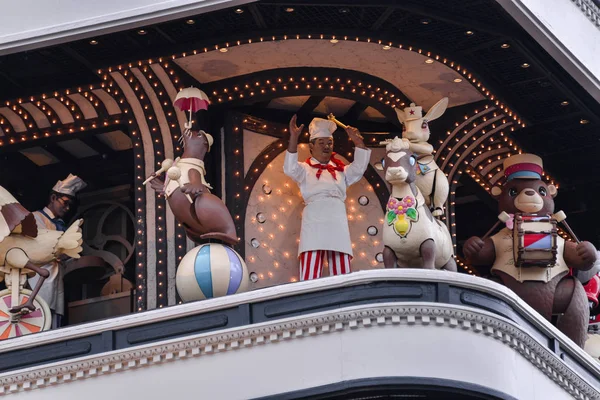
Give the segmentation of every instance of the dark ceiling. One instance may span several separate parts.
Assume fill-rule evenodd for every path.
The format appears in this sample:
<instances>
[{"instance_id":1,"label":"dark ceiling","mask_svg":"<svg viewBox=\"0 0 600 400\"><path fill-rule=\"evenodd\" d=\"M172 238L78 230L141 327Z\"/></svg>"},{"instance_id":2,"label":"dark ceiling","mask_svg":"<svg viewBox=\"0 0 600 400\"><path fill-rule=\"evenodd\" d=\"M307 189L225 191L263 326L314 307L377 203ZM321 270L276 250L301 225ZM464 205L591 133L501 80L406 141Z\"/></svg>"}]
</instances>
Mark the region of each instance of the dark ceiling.
<instances>
[{"instance_id":1,"label":"dark ceiling","mask_svg":"<svg viewBox=\"0 0 600 400\"><path fill-rule=\"evenodd\" d=\"M596 199L600 193L600 164L595 162L600 154L600 105L578 84L493 0L464 0L460 2L443 0L367 1L308 0L295 2L261 1L243 6L238 10L233 8L160 24L45 48L0 57L0 100L12 99L101 81L96 70L135 60L163 56L202 47L206 44L223 43L259 35L317 33L371 36L424 47L455 60L476 73L479 79L525 120L527 127L514 132L513 136L521 147L543 157L547 171L560 182L561 187L557 201L559 209L565 210L574 229L579 236L600 244L600 228L593 223L600 208ZM469 234L483 234L495 218L494 201L464 174L457 201L457 222L459 239L464 240ZM244 110L261 108L267 104L246 104ZM438 136L430 141L437 144Z\"/></svg>"}]
</instances>

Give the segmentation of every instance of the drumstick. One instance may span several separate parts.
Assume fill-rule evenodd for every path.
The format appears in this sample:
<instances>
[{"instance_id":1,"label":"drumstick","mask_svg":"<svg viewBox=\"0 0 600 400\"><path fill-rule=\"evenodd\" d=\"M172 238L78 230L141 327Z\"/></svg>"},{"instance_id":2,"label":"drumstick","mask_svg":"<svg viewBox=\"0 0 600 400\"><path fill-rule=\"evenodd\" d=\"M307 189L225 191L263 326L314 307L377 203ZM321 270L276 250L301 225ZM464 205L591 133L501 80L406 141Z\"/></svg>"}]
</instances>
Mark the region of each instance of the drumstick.
<instances>
[{"instance_id":1,"label":"drumstick","mask_svg":"<svg viewBox=\"0 0 600 400\"><path fill-rule=\"evenodd\" d=\"M335 118L335 116L331 113L326 117L331 121L332 121L345 130L348 126L344 124Z\"/></svg>"},{"instance_id":2,"label":"drumstick","mask_svg":"<svg viewBox=\"0 0 600 400\"><path fill-rule=\"evenodd\" d=\"M567 222L566 221L566 214L562 210L558 212L552 215L552 216L557 222L562 223L569 233L575 240L579 245L580 241L574 233Z\"/></svg>"},{"instance_id":3,"label":"drumstick","mask_svg":"<svg viewBox=\"0 0 600 400\"><path fill-rule=\"evenodd\" d=\"M484 240L490 236L491 234L497 227L501 222L504 223L510 219L510 217L507 213L503 211L498 216L499 221L497 221L493 227L482 237L482 240Z\"/></svg>"},{"instance_id":4,"label":"drumstick","mask_svg":"<svg viewBox=\"0 0 600 400\"><path fill-rule=\"evenodd\" d=\"M143 185L145 185L152 180L157 177L161 174L169 169L173 164L173 160L169 159L165 159L161 164L161 168L143 182Z\"/></svg>"},{"instance_id":5,"label":"drumstick","mask_svg":"<svg viewBox=\"0 0 600 400\"><path fill-rule=\"evenodd\" d=\"M340 127L344 129L348 129L348 125L343 124L343 123L336 119L334 115L331 113L330 113L327 118L335 123ZM358 137L362 139L363 139L363 137L359 132Z\"/></svg>"}]
</instances>

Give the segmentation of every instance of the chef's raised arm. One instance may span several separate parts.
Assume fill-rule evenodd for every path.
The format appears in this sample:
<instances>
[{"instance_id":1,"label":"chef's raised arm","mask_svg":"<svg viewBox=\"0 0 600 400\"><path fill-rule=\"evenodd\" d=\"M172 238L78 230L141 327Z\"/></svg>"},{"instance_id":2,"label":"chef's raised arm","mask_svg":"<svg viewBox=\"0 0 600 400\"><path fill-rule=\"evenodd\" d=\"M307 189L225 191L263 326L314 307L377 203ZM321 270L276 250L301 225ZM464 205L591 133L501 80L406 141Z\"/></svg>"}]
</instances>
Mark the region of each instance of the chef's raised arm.
<instances>
[{"instance_id":1,"label":"chef's raised arm","mask_svg":"<svg viewBox=\"0 0 600 400\"><path fill-rule=\"evenodd\" d=\"M297 149L299 137L304 126L303 124L299 126L296 125L296 114L291 119L289 125L289 130L290 136L287 150L285 154L284 165L284 173L298 183L303 182L306 176L306 172L302 165L298 161L298 154Z\"/></svg>"},{"instance_id":2,"label":"chef's raised arm","mask_svg":"<svg viewBox=\"0 0 600 400\"><path fill-rule=\"evenodd\" d=\"M353 127L349 126L345 128L348 135L355 145L354 161L345 168L344 172L347 186L349 186L359 181L363 176L369 164L371 150L365 146L359 131Z\"/></svg>"}]
</instances>

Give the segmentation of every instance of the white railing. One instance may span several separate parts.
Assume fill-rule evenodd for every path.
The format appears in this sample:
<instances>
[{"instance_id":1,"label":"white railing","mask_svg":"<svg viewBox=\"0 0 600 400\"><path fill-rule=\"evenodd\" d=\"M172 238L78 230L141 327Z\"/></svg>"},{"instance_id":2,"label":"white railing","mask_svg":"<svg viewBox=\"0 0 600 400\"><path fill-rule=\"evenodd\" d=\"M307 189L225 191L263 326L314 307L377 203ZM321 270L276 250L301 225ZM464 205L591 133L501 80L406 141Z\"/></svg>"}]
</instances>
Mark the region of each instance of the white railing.
<instances>
[{"instance_id":1,"label":"white railing","mask_svg":"<svg viewBox=\"0 0 600 400\"><path fill-rule=\"evenodd\" d=\"M583 400L600 397L600 365L507 288L485 279L456 273L407 269L362 271L348 275L283 285L230 296L191 303L0 341L0 395L59 384L61 389L35 390L35 399L88 394L87 400L101 397L103 385L123 383L130 375L117 373L132 370L145 385L133 386L139 395L190 395L190 387L172 387L162 390L154 382L189 379L195 374L215 377L202 382L204 389L221 395L211 398L249 398L293 392L303 393L318 386L338 385L340 381L389 378L440 379L446 382L461 382L519 398L579 398ZM44 346L56 344L55 351L98 341L100 337L112 347L77 356L64 356L24 365L26 361L47 353ZM299 380L300 367L291 361L311 355L319 359ZM195 319L212 325L212 329L184 331L178 328ZM224 386L223 376L235 373L237 383ZM87 379L110 374L111 378ZM10 361L22 365L11 369ZM81 381L76 385L66 385L72 381ZM162 368L145 368L161 364ZM527 375L532 381L522 380Z\"/></svg>"}]
</instances>

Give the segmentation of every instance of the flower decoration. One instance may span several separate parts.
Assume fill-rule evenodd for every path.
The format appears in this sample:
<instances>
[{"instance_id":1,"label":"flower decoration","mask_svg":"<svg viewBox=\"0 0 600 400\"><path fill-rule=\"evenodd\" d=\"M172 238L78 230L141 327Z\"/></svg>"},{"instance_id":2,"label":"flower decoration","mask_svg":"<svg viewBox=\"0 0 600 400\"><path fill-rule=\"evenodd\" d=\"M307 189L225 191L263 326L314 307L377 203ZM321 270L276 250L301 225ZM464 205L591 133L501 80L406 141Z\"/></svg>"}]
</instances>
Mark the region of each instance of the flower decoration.
<instances>
[{"instance_id":1,"label":"flower decoration","mask_svg":"<svg viewBox=\"0 0 600 400\"><path fill-rule=\"evenodd\" d=\"M387 207L387 213L386 217L388 226L393 224L395 233L402 237L406 237L411 227L412 222L417 222L418 220L417 201L411 196L406 196L406 197L399 199L391 197L388 202Z\"/></svg>"}]
</instances>

